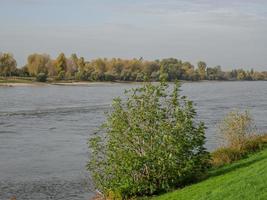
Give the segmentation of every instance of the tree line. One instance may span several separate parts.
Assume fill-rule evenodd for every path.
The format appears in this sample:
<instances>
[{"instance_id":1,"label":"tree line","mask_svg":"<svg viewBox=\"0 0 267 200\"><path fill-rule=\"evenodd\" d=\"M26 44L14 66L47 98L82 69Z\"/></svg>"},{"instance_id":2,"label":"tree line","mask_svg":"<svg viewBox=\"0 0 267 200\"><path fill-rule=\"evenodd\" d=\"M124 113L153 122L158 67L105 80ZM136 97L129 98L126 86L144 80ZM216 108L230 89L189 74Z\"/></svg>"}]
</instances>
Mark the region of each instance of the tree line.
<instances>
[{"instance_id":1,"label":"tree line","mask_svg":"<svg viewBox=\"0 0 267 200\"><path fill-rule=\"evenodd\" d=\"M101 58L93 59L89 61L84 59L84 57L79 57L74 53L70 57L66 57L64 53L59 54L56 59L52 59L48 54L39 54L35 53L28 56L26 65L22 67L17 67L17 62L11 53L0 53L0 76L7 77L11 76L26 77L35 77L39 80L44 81L48 78L55 80L69 80L92 81L159 81L163 76L167 81L182 80L196 81L201 80L267 80L267 71L258 72L260 71L239 69L235 69L228 71L223 71L221 66L209 67L204 61L199 61L195 67L192 63L173 58L167 58L159 60L149 61L142 58L136 59L137 58L131 59L111 58L113 59Z\"/></svg>"}]
</instances>

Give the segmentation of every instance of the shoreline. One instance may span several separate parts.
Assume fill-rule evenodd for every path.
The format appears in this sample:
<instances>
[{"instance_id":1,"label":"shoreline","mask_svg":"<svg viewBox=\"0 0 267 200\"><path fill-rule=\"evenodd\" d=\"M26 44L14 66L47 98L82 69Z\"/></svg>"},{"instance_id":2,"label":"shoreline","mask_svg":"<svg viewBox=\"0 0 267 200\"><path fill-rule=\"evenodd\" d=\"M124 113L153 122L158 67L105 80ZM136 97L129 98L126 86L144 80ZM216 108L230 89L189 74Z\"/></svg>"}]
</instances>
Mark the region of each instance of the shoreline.
<instances>
[{"instance_id":1,"label":"shoreline","mask_svg":"<svg viewBox=\"0 0 267 200\"><path fill-rule=\"evenodd\" d=\"M68 86L85 86L96 85L115 84L140 84L145 82L127 81L101 81L103 82L97 81L93 82L87 81L70 81L48 82L39 82L35 81L23 82L11 82L8 81L4 82L0 82L0 87L14 87L33 86L44 86L49 85ZM181 80L178 82L183 83L197 83L216 82L259 82L257 81L242 81L220 80L209 80L191 81ZM157 83L157 81L154 82ZM168 82L171 83L173 82Z\"/></svg>"},{"instance_id":2,"label":"shoreline","mask_svg":"<svg viewBox=\"0 0 267 200\"><path fill-rule=\"evenodd\" d=\"M6 82L8 83L0 83L0 87L17 87L32 86L37 86L46 85L44 84L40 83L42 84L36 83L10 83Z\"/></svg>"},{"instance_id":3,"label":"shoreline","mask_svg":"<svg viewBox=\"0 0 267 200\"><path fill-rule=\"evenodd\" d=\"M51 85L62 86L83 86L98 85L113 84L120 83L118 82L47 82L41 83L43 82L37 82L21 83L17 82L19 83L5 82L7 83L0 83L0 87L15 87L32 86L47 86Z\"/></svg>"}]
</instances>

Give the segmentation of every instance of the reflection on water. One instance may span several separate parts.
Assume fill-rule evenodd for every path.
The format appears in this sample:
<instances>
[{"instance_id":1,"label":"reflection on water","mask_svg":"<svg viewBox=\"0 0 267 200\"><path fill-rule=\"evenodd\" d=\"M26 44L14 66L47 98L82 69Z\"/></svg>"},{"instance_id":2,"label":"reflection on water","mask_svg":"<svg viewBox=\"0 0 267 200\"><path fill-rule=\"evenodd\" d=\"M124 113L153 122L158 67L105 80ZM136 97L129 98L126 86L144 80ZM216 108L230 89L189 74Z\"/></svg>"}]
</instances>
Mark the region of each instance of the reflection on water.
<instances>
[{"instance_id":1,"label":"reflection on water","mask_svg":"<svg viewBox=\"0 0 267 200\"><path fill-rule=\"evenodd\" d=\"M87 199L92 195L92 186L84 167L88 158L86 141L89 135L94 133L97 128L104 120L104 112L109 110L112 98L123 94L123 90L138 86L135 84L95 84L88 86L63 86L17 87L0 87L0 199L7 199L15 194L19 199ZM267 101L267 82L202 82L200 83L186 83L182 85L182 94L188 96L195 102L198 113L198 119L204 121L207 127L207 147L212 151L218 144L218 137L216 131L216 124L221 120L223 116L233 108L249 109L254 117L259 131L267 130Z\"/></svg>"}]
</instances>

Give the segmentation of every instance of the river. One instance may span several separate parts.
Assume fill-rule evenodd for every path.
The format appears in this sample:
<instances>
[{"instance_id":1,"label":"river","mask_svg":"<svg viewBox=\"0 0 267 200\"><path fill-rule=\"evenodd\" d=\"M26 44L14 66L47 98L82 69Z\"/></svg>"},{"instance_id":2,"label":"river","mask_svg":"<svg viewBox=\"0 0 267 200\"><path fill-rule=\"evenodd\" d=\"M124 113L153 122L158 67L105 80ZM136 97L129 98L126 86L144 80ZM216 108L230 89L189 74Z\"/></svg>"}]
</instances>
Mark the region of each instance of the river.
<instances>
[{"instance_id":1,"label":"river","mask_svg":"<svg viewBox=\"0 0 267 200\"><path fill-rule=\"evenodd\" d=\"M95 84L80 86L63 86L53 85L10 87L0 87L0 199L5 200L14 195L20 200L36 200L52 199L77 200L88 200L93 194L92 185L85 167L88 157L87 139L94 134L99 126L105 119L104 112L109 110L113 98L122 95L125 89L138 86L138 84L103 83ZM254 118L259 132L267 131L267 82L195 82L182 84L181 93L188 96L196 105L197 119L204 121L207 127L207 147L210 151L218 146L217 124L226 113L235 108L248 109Z\"/></svg>"}]
</instances>

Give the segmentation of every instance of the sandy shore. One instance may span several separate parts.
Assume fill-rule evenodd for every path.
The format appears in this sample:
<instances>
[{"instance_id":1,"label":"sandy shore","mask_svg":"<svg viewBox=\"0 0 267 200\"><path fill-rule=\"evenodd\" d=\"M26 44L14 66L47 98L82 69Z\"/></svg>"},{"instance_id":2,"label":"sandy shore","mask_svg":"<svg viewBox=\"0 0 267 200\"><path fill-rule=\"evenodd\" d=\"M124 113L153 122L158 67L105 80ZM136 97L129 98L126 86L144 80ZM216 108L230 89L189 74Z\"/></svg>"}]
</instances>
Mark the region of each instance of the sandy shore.
<instances>
[{"instance_id":1,"label":"sandy shore","mask_svg":"<svg viewBox=\"0 0 267 200\"><path fill-rule=\"evenodd\" d=\"M40 86L51 85L68 86L82 86L99 85L103 85L114 84L117 82L54 82L50 83L50 82L45 83L37 82L31 82L27 83L0 83L0 87L15 87L32 86Z\"/></svg>"},{"instance_id":2,"label":"sandy shore","mask_svg":"<svg viewBox=\"0 0 267 200\"><path fill-rule=\"evenodd\" d=\"M108 85L106 86L113 84L140 84L143 82L122 81L118 81L112 82L108 81L102 82L92 82L80 81L82 82L76 81L78 82L27 82L23 83L15 82L14 83L10 82L0 82L0 87L12 87L29 86L45 86L50 85L67 86L91 86L104 85Z\"/></svg>"},{"instance_id":3,"label":"sandy shore","mask_svg":"<svg viewBox=\"0 0 267 200\"><path fill-rule=\"evenodd\" d=\"M110 82L56 82L54 83L50 83L48 84L55 85L70 86L84 86L95 85L110 84Z\"/></svg>"},{"instance_id":4,"label":"sandy shore","mask_svg":"<svg viewBox=\"0 0 267 200\"><path fill-rule=\"evenodd\" d=\"M0 86L3 87L13 87L28 86L35 86L42 85L44 84L34 83L0 83Z\"/></svg>"}]
</instances>

